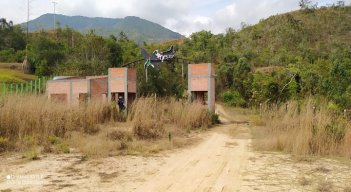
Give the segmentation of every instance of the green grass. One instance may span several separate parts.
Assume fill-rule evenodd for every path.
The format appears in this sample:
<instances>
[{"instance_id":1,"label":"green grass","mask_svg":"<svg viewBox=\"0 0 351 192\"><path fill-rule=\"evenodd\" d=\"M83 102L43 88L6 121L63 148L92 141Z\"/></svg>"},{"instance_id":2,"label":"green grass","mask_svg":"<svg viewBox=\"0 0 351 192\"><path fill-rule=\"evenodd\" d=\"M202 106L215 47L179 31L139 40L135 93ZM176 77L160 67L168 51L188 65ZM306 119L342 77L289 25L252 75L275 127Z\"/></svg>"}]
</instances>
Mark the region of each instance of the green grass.
<instances>
[{"instance_id":1,"label":"green grass","mask_svg":"<svg viewBox=\"0 0 351 192\"><path fill-rule=\"evenodd\" d=\"M3 63L0 63L0 97L4 91L4 84L8 84L6 85L9 86L9 84L25 83L25 82L37 79L37 76L33 75L25 74L20 70L16 69L10 69L9 66L14 65L16 64Z\"/></svg>"},{"instance_id":2,"label":"green grass","mask_svg":"<svg viewBox=\"0 0 351 192\"><path fill-rule=\"evenodd\" d=\"M34 75L32 75L24 74L22 71L18 70L8 69L4 69L0 68L0 83L22 83L28 81L37 79L38 78Z\"/></svg>"}]
</instances>

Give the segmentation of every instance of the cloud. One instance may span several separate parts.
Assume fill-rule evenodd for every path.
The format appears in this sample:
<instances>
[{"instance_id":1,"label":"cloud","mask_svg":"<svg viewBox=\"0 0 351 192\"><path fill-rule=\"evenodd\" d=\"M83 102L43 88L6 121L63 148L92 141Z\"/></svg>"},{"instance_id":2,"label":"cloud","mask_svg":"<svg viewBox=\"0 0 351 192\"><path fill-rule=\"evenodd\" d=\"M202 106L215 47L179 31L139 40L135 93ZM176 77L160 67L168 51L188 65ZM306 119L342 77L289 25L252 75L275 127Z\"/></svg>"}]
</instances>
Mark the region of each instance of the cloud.
<instances>
[{"instance_id":1,"label":"cloud","mask_svg":"<svg viewBox=\"0 0 351 192\"><path fill-rule=\"evenodd\" d=\"M255 24L261 19L277 14L299 9L298 4L298 0L212 0L155 0L151 1L129 0L55 0L58 2L57 9L57 13L68 15L79 15L93 17L99 17L122 18L126 16L137 16L157 23L185 35L189 35L194 32L202 30L210 30L215 33L220 33L231 27L235 29L239 29L242 22L250 24ZM0 0L0 17L4 17L17 23L25 22L27 9L26 0ZM51 0L30 0L31 4L30 11L30 18L33 19L43 14L53 12L53 5ZM338 0L320 0L318 5L324 5L334 3ZM351 0L345 0L347 5L351 5Z\"/></svg>"},{"instance_id":2,"label":"cloud","mask_svg":"<svg viewBox=\"0 0 351 192\"><path fill-rule=\"evenodd\" d=\"M220 33L224 32L227 28L231 27L235 29L239 29L242 22L246 23L251 24L257 23L260 19L269 17L271 15L279 13L287 12L293 10L298 9L298 3L294 0L287 0L283 1L279 0L264 0L260 1L252 0L245 0L240 1L235 1L217 10L210 15L206 17L198 15L193 15L189 14L184 17L178 18L178 20L172 18L172 22L166 22L165 26L171 29L181 31L183 34L188 35L195 31L204 30L210 30L215 33Z\"/></svg>"}]
</instances>

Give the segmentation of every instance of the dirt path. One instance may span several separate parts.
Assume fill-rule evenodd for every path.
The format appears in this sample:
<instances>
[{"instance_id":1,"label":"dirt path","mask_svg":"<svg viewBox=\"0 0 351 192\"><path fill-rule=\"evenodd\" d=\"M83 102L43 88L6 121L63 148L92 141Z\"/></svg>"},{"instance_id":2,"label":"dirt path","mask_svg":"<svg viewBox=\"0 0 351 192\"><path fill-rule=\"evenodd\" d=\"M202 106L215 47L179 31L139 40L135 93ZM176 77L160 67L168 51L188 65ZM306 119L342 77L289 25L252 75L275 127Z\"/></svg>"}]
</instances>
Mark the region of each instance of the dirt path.
<instances>
[{"instance_id":1,"label":"dirt path","mask_svg":"<svg viewBox=\"0 0 351 192\"><path fill-rule=\"evenodd\" d=\"M342 191L347 192L351 191L351 165L349 161L342 161L330 159L319 159L299 161L294 160L290 155L268 152L257 152L252 150L251 143L250 125L245 124L245 115L238 119L231 118L234 114L225 112L221 106L217 108L222 115L222 120L227 123L200 135L204 140L196 145L171 152L164 152L153 157L130 156L121 156L86 160L79 154L72 154L60 155L50 154L37 161L24 161L18 156L0 156L0 190L17 191L118 191L122 192L135 191L143 192L172 191L192 192L197 191L317 191Z\"/></svg>"},{"instance_id":2,"label":"dirt path","mask_svg":"<svg viewBox=\"0 0 351 192\"><path fill-rule=\"evenodd\" d=\"M234 191L240 189L241 173L248 164L249 154L249 145L251 142L250 131L246 125L239 126L229 122L235 121L226 113L222 106L217 105L217 113L219 113L221 121L226 124L215 129L202 143L197 146L184 150L180 153L173 154L163 166L158 173L145 178L146 181L134 190L142 192L149 191L151 192L162 191L176 192L181 191L212 191L210 192ZM235 138L231 135L235 134ZM242 131L236 131L240 129Z\"/></svg>"},{"instance_id":3,"label":"dirt path","mask_svg":"<svg viewBox=\"0 0 351 192\"><path fill-rule=\"evenodd\" d=\"M250 141L247 139L234 139L222 133L215 132L204 142L198 146L178 154L172 156L157 174L145 178L146 182L137 187L136 191L168 191L172 192L185 191L233 191L239 188L241 179L240 177L240 173L247 164L249 155L247 148Z\"/></svg>"}]
</instances>

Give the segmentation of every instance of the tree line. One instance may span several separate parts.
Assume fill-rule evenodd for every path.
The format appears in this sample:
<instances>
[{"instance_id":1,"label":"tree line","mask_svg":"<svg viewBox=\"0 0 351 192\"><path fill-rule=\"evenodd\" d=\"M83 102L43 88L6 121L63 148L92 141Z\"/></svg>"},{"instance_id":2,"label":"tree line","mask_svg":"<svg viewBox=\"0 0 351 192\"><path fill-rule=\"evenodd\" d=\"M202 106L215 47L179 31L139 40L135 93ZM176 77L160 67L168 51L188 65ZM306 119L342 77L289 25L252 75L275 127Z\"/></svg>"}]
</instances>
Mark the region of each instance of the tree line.
<instances>
[{"instance_id":1,"label":"tree line","mask_svg":"<svg viewBox=\"0 0 351 192\"><path fill-rule=\"evenodd\" d=\"M229 28L223 34L214 34L209 31L203 31L197 32L184 39L160 43L146 44L141 45L150 51L165 49L171 45L176 45L178 57L187 58L195 63L204 62L215 63L217 76L216 81L217 97L229 104L243 107L256 106L262 103L278 103L293 99L300 99L311 96L326 98L335 106L351 107L351 53L351 24L346 18L351 18L351 6L331 6L305 11L304 9L280 15L275 15L261 21L255 25L243 25L239 31ZM134 60L141 58L139 45L132 41L123 33L118 36L102 37L98 36L92 31L86 34L81 34L67 27L57 29L57 31L42 31L30 34L28 41L29 58L35 69L35 73L39 76L54 74L71 75L97 75L106 74L109 67L117 67ZM173 61L165 65L161 64L160 70L149 69L149 82L145 81L145 72L142 65L138 65L138 85L140 94L147 94L156 93L162 96L174 96L181 97L185 95L187 84L186 77L181 75L187 72L178 64ZM20 28L1 19L0 28L0 61L23 61L25 43L25 36Z\"/></svg>"}]
</instances>

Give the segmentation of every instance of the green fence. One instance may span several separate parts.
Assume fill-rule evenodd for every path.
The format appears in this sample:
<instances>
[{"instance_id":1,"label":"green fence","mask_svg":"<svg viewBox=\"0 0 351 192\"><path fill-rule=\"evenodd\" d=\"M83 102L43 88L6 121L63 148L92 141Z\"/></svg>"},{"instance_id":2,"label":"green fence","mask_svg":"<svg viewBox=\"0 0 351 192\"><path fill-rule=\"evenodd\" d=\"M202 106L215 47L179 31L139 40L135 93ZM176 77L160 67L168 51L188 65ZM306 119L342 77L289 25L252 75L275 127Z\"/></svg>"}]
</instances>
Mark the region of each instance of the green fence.
<instances>
[{"instance_id":1,"label":"green fence","mask_svg":"<svg viewBox=\"0 0 351 192\"><path fill-rule=\"evenodd\" d=\"M39 95L43 93L45 93L46 85L46 83L49 78L45 77L41 77L43 78L35 79L37 80L28 81L24 83L10 83L12 84L6 83L0 84L1 87L2 85L2 94L0 94L4 96L11 95Z\"/></svg>"}]
</instances>

